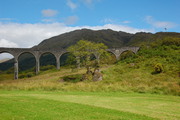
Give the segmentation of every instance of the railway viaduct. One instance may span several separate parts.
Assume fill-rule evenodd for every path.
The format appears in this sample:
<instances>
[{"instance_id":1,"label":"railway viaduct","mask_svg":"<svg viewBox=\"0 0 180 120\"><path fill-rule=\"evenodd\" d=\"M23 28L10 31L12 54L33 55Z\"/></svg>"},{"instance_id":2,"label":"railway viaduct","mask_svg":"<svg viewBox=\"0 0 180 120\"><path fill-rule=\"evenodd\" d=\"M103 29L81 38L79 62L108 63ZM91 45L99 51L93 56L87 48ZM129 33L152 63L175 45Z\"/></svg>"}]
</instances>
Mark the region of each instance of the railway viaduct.
<instances>
[{"instance_id":1,"label":"railway viaduct","mask_svg":"<svg viewBox=\"0 0 180 120\"><path fill-rule=\"evenodd\" d=\"M30 48L8 48L0 47L0 53L8 53L14 56L14 79L18 79L18 60L21 55L25 53L29 53L33 55L35 57L36 63L36 73L37 75L40 70L40 58L43 54L48 53L50 53L54 55L56 59L56 68L59 69L60 69L60 58L63 54L68 53L68 51L64 49L46 49ZM121 54L126 51L131 51L135 53L136 54L139 49L139 47L123 47L121 48L115 48L107 49L108 52L110 52L115 55L117 60L118 60ZM100 56L98 53L94 53L95 57L99 62Z\"/></svg>"}]
</instances>

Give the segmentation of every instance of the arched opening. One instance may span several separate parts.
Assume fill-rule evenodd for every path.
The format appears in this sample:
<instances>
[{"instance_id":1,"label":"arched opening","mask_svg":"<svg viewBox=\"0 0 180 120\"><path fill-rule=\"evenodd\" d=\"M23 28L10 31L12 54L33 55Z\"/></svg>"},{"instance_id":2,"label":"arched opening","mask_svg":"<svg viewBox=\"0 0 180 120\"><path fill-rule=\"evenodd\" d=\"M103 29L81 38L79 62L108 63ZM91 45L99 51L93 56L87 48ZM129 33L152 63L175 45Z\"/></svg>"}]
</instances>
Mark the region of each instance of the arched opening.
<instances>
[{"instance_id":1,"label":"arched opening","mask_svg":"<svg viewBox=\"0 0 180 120\"><path fill-rule=\"evenodd\" d=\"M56 59L54 55L55 54L53 54L49 52L45 53L43 53L40 57L40 64L41 68L40 66L40 71L44 71L52 69L55 69L56 67Z\"/></svg>"},{"instance_id":2,"label":"arched opening","mask_svg":"<svg viewBox=\"0 0 180 120\"><path fill-rule=\"evenodd\" d=\"M31 77L35 75L35 71L36 61L35 57L32 53L28 52L23 52L25 53L20 54L18 58L18 66L19 74L19 78L22 78Z\"/></svg>"},{"instance_id":3,"label":"arched opening","mask_svg":"<svg viewBox=\"0 0 180 120\"><path fill-rule=\"evenodd\" d=\"M127 50L125 51L123 51L120 56L120 59L118 60L125 61L132 61L130 60L136 57L136 55L133 51Z\"/></svg>"},{"instance_id":4,"label":"arched opening","mask_svg":"<svg viewBox=\"0 0 180 120\"><path fill-rule=\"evenodd\" d=\"M109 51L108 50L106 54L102 54L100 57L100 64L114 64L117 60L116 61L116 56L114 55L115 54Z\"/></svg>"},{"instance_id":5,"label":"arched opening","mask_svg":"<svg viewBox=\"0 0 180 120\"><path fill-rule=\"evenodd\" d=\"M61 67L65 66L74 67L76 63L76 58L72 53L68 52L67 52L63 54L62 54L60 58L60 66L63 66Z\"/></svg>"},{"instance_id":6,"label":"arched opening","mask_svg":"<svg viewBox=\"0 0 180 120\"><path fill-rule=\"evenodd\" d=\"M0 82L2 80L13 79L14 73L14 56L11 54L7 52L0 52Z\"/></svg>"}]
</instances>

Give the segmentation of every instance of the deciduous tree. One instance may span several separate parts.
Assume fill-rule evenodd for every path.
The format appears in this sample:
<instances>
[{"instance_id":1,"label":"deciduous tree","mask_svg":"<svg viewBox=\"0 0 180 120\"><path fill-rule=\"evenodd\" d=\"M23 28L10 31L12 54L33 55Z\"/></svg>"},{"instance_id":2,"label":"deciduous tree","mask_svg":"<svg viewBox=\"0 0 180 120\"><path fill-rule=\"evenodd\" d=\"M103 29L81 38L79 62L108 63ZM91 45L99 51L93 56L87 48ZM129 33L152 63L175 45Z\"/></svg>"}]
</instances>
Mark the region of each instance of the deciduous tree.
<instances>
[{"instance_id":1,"label":"deciduous tree","mask_svg":"<svg viewBox=\"0 0 180 120\"><path fill-rule=\"evenodd\" d=\"M74 45L70 46L67 50L72 53L75 57L79 59L79 62L83 63L83 64L87 69L87 73L91 72L90 71L90 67L94 66L96 63L96 68L99 64L99 61L100 55L105 54L107 53L106 48L107 50L107 46L106 46L102 43L96 43L85 40L81 40L79 41ZM95 55L96 59L96 62L93 64L91 60L91 56L94 55Z\"/></svg>"}]
</instances>

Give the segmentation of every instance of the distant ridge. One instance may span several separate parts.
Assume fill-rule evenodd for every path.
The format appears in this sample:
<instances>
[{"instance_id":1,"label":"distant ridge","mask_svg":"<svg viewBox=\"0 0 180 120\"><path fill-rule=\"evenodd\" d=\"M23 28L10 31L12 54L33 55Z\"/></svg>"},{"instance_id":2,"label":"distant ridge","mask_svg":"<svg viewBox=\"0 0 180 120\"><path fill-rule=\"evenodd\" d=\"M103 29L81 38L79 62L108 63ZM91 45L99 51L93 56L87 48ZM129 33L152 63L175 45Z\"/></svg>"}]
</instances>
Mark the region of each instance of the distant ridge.
<instances>
[{"instance_id":1,"label":"distant ridge","mask_svg":"<svg viewBox=\"0 0 180 120\"><path fill-rule=\"evenodd\" d=\"M96 30L98 31L87 29L80 29L82 30L77 30L70 32L59 35L45 40L40 43L37 47L42 48L40 49L47 48L56 48L60 47L65 48L69 47L69 46L74 44L78 41L83 39L95 42L101 42L108 46L109 47L121 47L125 45L130 39L133 35L134 34L131 34L123 32L119 32L108 29L106 30Z\"/></svg>"},{"instance_id":2,"label":"distant ridge","mask_svg":"<svg viewBox=\"0 0 180 120\"><path fill-rule=\"evenodd\" d=\"M5 58L1 60L0 59L0 63L7 62L5 61L11 60L9 58Z\"/></svg>"},{"instance_id":3,"label":"distant ridge","mask_svg":"<svg viewBox=\"0 0 180 120\"><path fill-rule=\"evenodd\" d=\"M180 33L170 32L161 32L153 34L151 33L140 32L135 34L132 34L120 31L119 32L111 30L112 29L100 30L96 30L84 29L80 29L82 30L77 30L62 34L45 40L40 43L39 45L35 46L41 49L50 48L63 48L65 49L70 46L74 44L78 41L84 39L89 41L96 42L100 43L101 42L108 46L110 48L116 48L126 46L142 46L140 45L148 42L152 42L162 38L166 36L170 36L175 37L173 36L180 37Z\"/></svg>"}]
</instances>

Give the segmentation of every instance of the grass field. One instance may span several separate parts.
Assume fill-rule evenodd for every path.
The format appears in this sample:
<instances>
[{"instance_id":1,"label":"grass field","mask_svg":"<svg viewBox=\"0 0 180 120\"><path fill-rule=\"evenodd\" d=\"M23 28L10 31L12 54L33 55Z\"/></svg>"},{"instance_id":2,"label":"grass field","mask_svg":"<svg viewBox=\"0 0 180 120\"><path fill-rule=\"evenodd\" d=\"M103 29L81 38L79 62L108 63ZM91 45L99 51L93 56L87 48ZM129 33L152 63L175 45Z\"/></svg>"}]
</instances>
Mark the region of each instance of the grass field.
<instances>
[{"instance_id":1,"label":"grass field","mask_svg":"<svg viewBox=\"0 0 180 120\"><path fill-rule=\"evenodd\" d=\"M104 64L101 68L104 80L96 82L89 80L81 81L82 75L87 72L85 68L77 70L73 70L68 67L63 67L59 70L51 69L41 69L41 72L35 76L33 68L26 71L20 72L18 80L13 80L13 69L6 71L0 71L0 120L91 120L152 120L156 119L163 120L180 120L180 78L179 80L180 72L179 53L180 48L177 46L162 46L149 49L145 49L138 52L138 56L133 56L118 62L112 65ZM69 81L64 80L68 76L81 76L77 81L74 78ZM155 72L155 65L161 65L162 72L160 73Z\"/></svg>"},{"instance_id":2,"label":"grass field","mask_svg":"<svg viewBox=\"0 0 180 120\"><path fill-rule=\"evenodd\" d=\"M160 95L144 94L132 93L110 92L107 93L103 92L61 92L53 91L55 92L35 91L10 91L0 90L0 119L5 120L51 120L95 120L93 119L100 120L153 120L157 119L166 120L180 120L180 101L179 97L175 96Z\"/></svg>"},{"instance_id":3,"label":"grass field","mask_svg":"<svg viewBox=\"0 0 180 120\"><path fill-rule=\"evenodd\" d=\"M77 91L96 92L94 91L102 92L100 91L109 92L134 92L143 93L162 94L175 95L180 96L180 84L179 77L177 76L172 76L165 73L154 75L151 74L152 69L148 70L147 68L143 68L143 67L139 69L135 68L131 68L128 64L118 64L120 65L103 66L105 67L101 68L103 75L103 80L95 83L96 82L90 81L80 81L75 83L73 82L61 82L61 79L65 76L76 74L80 74L81 75L85 73L86 71L85 69L81 69L78 71L72 72L72 70L67 68L61 68L61 70L57 71L56 69L41 72L39 75L31 77L32 78L25 78L17 80L10 79L4 80L0 80L0 89L3 90L17 90L40 91L38 90L52 91L56 90L61 91ZM2 78L3 76L4 75L0 75Z\"/></svg>"}]
</instances>

